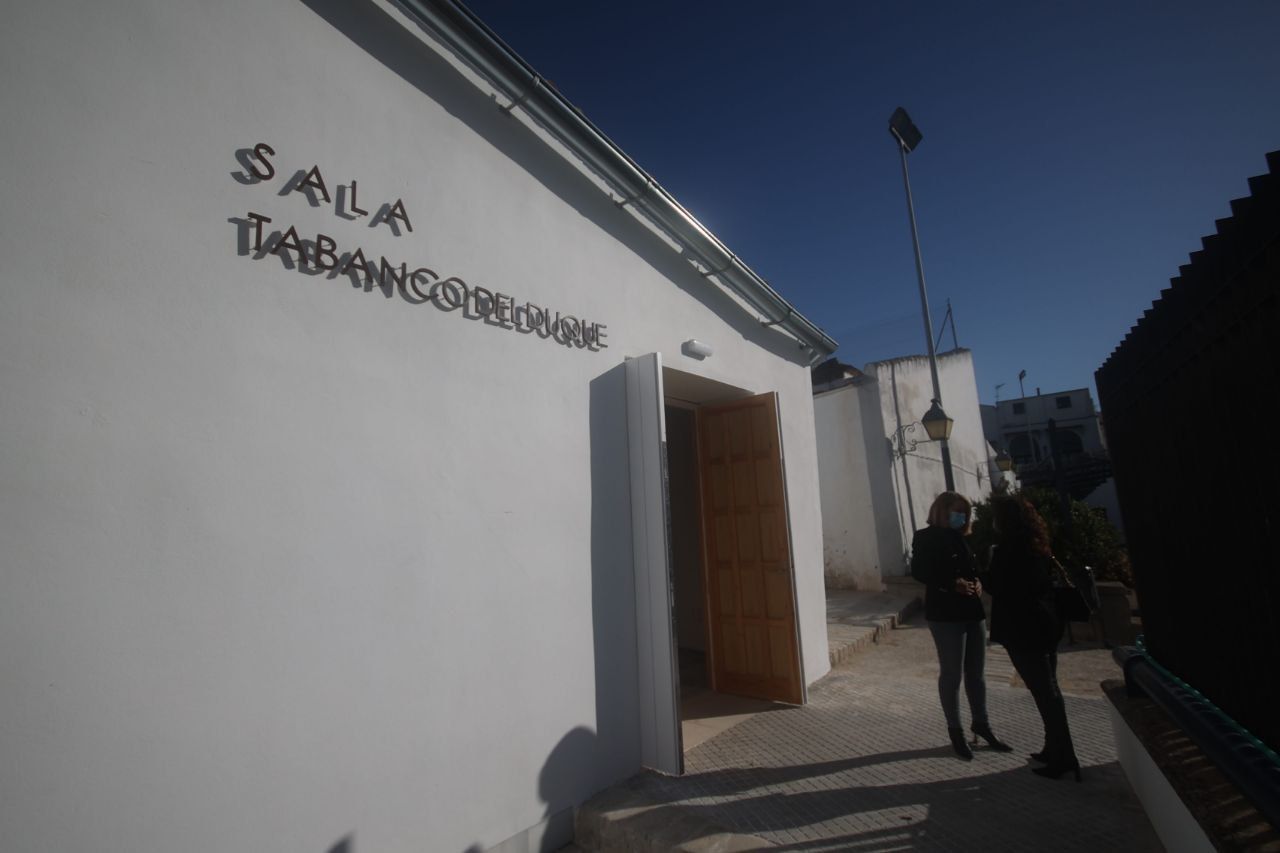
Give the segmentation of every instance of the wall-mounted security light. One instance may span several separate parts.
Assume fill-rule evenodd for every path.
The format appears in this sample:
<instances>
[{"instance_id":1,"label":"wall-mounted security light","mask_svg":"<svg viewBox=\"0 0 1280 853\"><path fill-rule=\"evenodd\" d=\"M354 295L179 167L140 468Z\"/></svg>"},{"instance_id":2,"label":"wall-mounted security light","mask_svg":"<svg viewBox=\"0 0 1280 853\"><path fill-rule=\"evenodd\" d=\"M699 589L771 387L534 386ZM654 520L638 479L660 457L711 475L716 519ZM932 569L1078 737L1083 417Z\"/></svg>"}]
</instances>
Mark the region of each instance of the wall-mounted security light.
<instances>
[{"instance_id":1,"label":"wall-mounted security light","mask_svg":"<svg viewBox=\"0 0 1280 853\"><path fill-rule=\"evenodd\" d=\"M704 359L710 357L714 352L711 346L695 339L686 340L682 345L682 352L687 356L699 359Z\"/></svg>"}]
</instances>

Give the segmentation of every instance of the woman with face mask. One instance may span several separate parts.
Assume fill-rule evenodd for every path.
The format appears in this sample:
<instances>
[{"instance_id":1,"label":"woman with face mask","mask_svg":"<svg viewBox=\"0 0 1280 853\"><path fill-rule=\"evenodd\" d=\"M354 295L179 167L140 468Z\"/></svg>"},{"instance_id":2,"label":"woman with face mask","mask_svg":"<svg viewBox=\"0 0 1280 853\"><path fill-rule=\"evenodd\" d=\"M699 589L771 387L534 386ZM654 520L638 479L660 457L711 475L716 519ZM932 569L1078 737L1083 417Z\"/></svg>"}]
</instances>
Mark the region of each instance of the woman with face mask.
<instances>
[{"instance_id":1,"label":"woman with face mask","mask_svg":"<svg viewBox=\"0 0 1280 853\"><path fill-rule=\"evenodd\" d=\"M928 514L928 526L915 533L912 544L911 575L926 586L925 614L938 654L940 670L938 684L940 700L954 752L963 760L972 760L973 754L966 740L960 714L959 689L963 680L971 716L971 730L996 751L1011 751L1011 747L999 741L992 731L987 714L984 675L985 653L985 615L980 596L982 588L978 579L976 560L965 538L971 531L971 503L956 492L946 491L937 496Z\"/></svg>"}]
</instances>

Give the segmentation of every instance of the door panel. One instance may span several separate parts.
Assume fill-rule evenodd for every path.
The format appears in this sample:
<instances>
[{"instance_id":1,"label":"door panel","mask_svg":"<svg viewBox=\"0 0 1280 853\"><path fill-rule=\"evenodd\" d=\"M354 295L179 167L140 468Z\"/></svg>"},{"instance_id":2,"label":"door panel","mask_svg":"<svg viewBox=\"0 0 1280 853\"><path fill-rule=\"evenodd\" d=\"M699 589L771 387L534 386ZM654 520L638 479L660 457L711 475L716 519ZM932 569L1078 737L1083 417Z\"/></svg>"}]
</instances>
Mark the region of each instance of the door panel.
<instances>
[{"instance_id":1,"label":"door panel","mask_svg":"<svg viewBox=\"0 0 1280 853\"><path fill-rule=\"evenodd\" d=\"M661 360L656 353L627 360L626 364L628 439L630 470L634 579L635 585L641 761L646 766L677 776L684 769L679 720L678 669L673 608L670 532L666 461L665 422Z\"/></svg>"},{"instance_id":2,"label":"door panel","mask_svg":"<svg viewBox=\"0 0 1280 853\"><path fill-rule=\"evenodd\" d=\"M703 495L703 519L712 687L720 691L798 704L803 701L803 691L779 431L776 394L772 393L698 409L699 464Z\"/></svg>"}]
</instances>

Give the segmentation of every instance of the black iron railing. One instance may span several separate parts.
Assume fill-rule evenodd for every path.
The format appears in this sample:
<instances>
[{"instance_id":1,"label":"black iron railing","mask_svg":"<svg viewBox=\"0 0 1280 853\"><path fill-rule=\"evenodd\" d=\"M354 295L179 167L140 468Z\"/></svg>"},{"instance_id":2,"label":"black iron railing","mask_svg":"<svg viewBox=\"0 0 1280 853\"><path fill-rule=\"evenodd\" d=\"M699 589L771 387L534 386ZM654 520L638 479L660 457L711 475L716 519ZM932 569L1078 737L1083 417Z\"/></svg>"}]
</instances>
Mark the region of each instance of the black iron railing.
<instances>
[{"instance_id":1,"label":"black iron railing","mask_svg":"<svg viewBox=\"0 0 1280 853\"><path fill-rule=\"evenodd\" d=\"M1224 712L1199 691L1170 671L1147 653L1141 636L1136 646L1121 646L1113 650L1113 657L1123 668L1129 695L1145 695L1163 710L1201 749L1205 754L1256 808L1276 827L1280 827L1280 755Z\"/></svg>"}]
</instances>

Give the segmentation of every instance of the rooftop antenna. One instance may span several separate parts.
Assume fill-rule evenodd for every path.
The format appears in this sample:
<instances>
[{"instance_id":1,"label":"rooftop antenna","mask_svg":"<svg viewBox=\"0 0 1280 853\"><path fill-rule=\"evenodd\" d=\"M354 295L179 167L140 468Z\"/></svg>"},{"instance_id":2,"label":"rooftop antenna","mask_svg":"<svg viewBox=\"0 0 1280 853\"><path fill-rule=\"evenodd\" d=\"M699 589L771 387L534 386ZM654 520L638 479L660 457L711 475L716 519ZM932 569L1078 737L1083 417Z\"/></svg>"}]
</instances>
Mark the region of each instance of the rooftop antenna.
<instances>
[{"instance_id":1,"label":"rooftop antenna","mask_svg":"<svg viewBox=\"0 0 1280 853\"><path fill-rule=\"evenodd\" d=\"M1000 390L1004 385L1006 383L1000 383L995 385L995 401L997 405L1000 398Z\"/></svg>"},{"instance_id":2,"label":"rooftop antenna","mask_svg":"<svg viewBox=\"0 0 1280 853\"><path fill-rule=\"evenodd\" d=\"M949 298L946 303L946 311L943 319L939 327L939 332L937 340L935 344L935 350L940 346L942 338L945 334L946 328L949 322L951 328L953 339L953 350L958 349L958 340L957 340L954 316Z\"/></svg>"}]
</instances>

